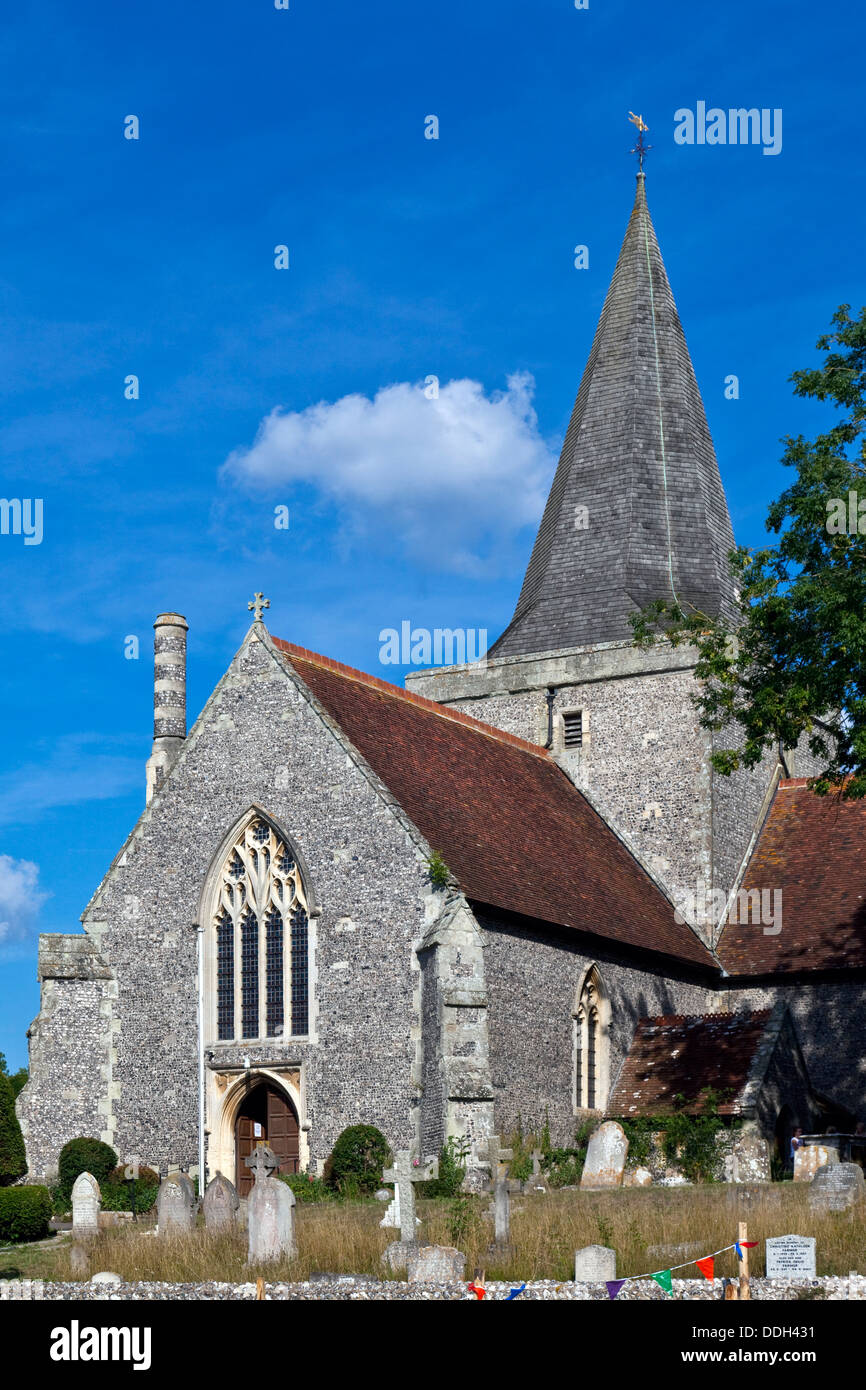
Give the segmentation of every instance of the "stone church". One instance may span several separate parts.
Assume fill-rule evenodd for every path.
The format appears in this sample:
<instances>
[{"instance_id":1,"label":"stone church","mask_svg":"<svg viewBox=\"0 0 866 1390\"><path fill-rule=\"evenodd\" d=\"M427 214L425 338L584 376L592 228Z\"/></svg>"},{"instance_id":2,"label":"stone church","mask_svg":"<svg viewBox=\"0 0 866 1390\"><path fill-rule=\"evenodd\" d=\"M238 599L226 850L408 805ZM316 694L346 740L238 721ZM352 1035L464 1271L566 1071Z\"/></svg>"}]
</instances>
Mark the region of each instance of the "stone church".
<instances>
[{"instance_id":1,"label":"stone church","mask_svg":"<svg viewBox=\"0 0 866 1390\"><path fill-rule=\"evenodd\" d=\"M94 1134L150 1166L218 1170L246 1188L245 1155L266 1137L287 1171L320 1171L341 1129L358 1121L378 1125L394 1148L434 1154L449 1134L469 1139L471 1172L480 1173L484 1137L548 1120L554 1141L567 1146L582 1118L661 1113L679 1094L696 1107L705 1088L784 1153L792 1126L850 1125L865 1113L866 1078L861 1041L866 1023L866 806L812 796L805 782L812 768L798 750L780 749L757 769L722 778L711 767L712 742L693 709L695 651L658 641L648 650L635 647L627 616L652 599L673 597L711 614L730 611L732 525L699 390L649 213L643 173L513 618L483 664L413 672L405 690L269 634L259 608L240 649L189 732L185 714L186 620L171 612L155 621L155 723L144 810L83 913L83 934L44 935L40 942L41 1011L30 1029L31 1078L17 1101L33 1178L50 1175L68 1138ZM679 905L713 891L746 908L717 919ZM759 905L780 894L769 923Z\"/></svg>"}]
</instances>

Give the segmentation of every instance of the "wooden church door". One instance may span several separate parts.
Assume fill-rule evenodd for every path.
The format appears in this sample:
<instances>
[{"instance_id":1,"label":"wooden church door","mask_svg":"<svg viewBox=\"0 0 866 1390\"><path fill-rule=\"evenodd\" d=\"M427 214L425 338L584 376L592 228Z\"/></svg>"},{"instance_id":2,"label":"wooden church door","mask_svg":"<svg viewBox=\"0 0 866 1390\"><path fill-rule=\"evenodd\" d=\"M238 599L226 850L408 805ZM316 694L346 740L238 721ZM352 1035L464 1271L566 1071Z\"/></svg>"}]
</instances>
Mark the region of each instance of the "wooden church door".
<instances>
[{"instance_id":1,"label":"wooden church door","mask_svg":"<svg viewBox=\"0 0 866 1390\"><path fill-rule=\"evenodd\" d=\"M261 1083L252 1089L241 1105L236 1122L236 1186L241 1197L247 1197L253 1185L252 1175L244 1160L250 1156L257 1144L268 1143L278 1160L278 1171L285 1173L297 1173L299 1166L299 1127L295 1111L282 1091L266 1083Z\"/></svg>"}]
</instances>

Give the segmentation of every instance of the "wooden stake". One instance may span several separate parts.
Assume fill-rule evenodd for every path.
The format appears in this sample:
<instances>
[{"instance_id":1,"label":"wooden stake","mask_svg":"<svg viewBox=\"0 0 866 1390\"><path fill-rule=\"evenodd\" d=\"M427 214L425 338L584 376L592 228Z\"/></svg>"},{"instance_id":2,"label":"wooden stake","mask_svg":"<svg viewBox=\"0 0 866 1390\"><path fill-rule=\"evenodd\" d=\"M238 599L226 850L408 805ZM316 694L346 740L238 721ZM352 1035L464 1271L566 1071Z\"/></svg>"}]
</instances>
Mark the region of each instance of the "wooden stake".
<instances>
[{"instance_id":1,"label":"wooden stake","mask_svg":"<svg viewBox=\"0 0 866 1390\"><path fill-rule=\"evenodd\" d=\"M751 1298L749 1276L749 1253L745 1243L748 1239L747 1223L741 1220L738 1227L738 1237L741 1253L739 1260L739 1281L740 1287L739 1298L748 1300Z\"/></svg>"},{"instance_id":2,"label":"wooden stake","mask_svg":"<svg viewBox=\"0 0 866 1390\"><path fill-rule=\"evenodd\" d=\"M260 1301L265 1299L265 1286L263 1277L258 1277L256 1281L256 1300Z\"/></svg>"}]
</instances>

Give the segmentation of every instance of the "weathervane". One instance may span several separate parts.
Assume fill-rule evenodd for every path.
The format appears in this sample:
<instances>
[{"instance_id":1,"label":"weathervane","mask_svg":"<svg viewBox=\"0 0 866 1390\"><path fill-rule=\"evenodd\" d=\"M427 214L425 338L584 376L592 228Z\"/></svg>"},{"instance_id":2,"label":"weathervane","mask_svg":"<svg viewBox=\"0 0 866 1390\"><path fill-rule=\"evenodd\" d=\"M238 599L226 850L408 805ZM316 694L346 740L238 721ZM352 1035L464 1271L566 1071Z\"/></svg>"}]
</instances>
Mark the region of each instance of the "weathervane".
<instances>
[{"instance_id":1,"label":"weathervane","mask_svg":"<svg viewBox=\"0 0 866 1390\"><path fill-rule=\"evenodd\" d=\"M630 152L638 154L639 160L639 172L643 174L643 162L645 154L653 147L644 143L644 132L648 131L649 127L644 121L642 116L629 112L629 120L638 128L638 139L636 144Z\"/></svg>"},{"instance_id":2,"label":"weathervane","mask_svg":"<svg viewBox=\"0 0 866 1390\"><path fill-rule=\"evenodd\" d=\"M248 603L248 609L254 612L254 621L258 622L262 621L262 610L270 607L270 603L269 599L264 598L262 592L256 592L254 596L254 600Z\"/></svg>"}]
</instances>

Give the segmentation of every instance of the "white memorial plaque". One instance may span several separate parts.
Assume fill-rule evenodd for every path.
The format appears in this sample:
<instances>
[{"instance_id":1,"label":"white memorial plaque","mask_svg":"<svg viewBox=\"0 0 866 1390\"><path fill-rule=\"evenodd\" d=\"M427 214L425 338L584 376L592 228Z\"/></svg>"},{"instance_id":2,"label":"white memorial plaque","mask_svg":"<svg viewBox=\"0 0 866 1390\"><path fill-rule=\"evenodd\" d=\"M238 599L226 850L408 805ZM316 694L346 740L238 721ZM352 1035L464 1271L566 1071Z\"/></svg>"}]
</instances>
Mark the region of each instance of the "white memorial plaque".
<instances>
[{"instance_id":1,"label":"white memorial plaque","mask_svg":"<svg viewBox=\"0 0 866 1390\"><path fill-rule=\"evenodd\" d=\"M792 1234L780 1237L767 1239L765 1243L766 1257L766 1277L781 1279L814 1279L816 1275L816 1239Z\"/></svg>"}]
</instances>

